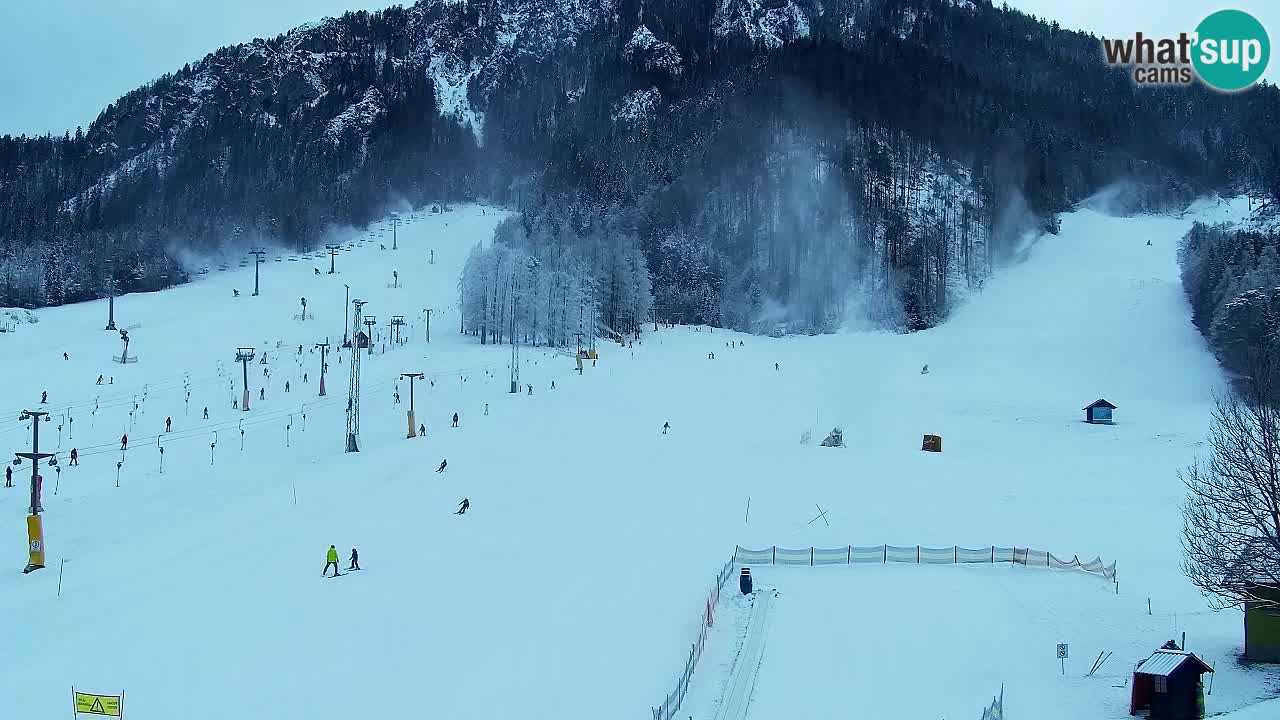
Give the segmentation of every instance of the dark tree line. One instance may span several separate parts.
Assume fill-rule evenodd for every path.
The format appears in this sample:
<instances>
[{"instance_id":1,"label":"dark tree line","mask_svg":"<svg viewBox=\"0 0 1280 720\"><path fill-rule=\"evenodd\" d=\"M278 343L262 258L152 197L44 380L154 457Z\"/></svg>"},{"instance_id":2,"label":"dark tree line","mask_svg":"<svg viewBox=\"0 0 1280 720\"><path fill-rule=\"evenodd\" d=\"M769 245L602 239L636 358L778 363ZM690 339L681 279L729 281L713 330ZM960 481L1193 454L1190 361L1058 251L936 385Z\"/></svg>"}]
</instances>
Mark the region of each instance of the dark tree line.
<instances>
[{"instance_id":1,"label":"dark tree line","mask_svg":"<svg viewBox=\"0 0 1280 720\"><path fill-rule=\"evenodd\" d=\"M1253 368L1268 358L1280 357L1280 312L1280 232L1264 227L1254 228L1196 223L1183 239L1179 256L1183 284L1192 308L1192 318L1227 371L1241 379L1253 373ZM1268 388L1280 388L1280 384L1271 384Z\"/></svg>"}]
</instances>

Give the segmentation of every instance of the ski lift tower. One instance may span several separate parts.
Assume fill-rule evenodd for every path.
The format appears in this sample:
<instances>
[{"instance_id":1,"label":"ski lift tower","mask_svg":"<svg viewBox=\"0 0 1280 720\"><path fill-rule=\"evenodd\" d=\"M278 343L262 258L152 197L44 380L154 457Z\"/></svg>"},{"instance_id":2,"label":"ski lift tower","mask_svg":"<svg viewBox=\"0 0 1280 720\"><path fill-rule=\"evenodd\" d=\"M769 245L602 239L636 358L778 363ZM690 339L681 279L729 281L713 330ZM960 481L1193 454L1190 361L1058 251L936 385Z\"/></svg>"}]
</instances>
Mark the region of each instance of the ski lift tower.
<instances>
[{"instance_id":1,"label":"ski lift tower","mask_svg":"<svg viewBox=\"0 0 1280 720\"><path fill-rule=\"evenodd\" d=\"M259 296L259 267L265 262L264 258L266 251L262 249L254 249L249 251L250 254L255 256L255 288L252 296Z\"/></svg>"},{"instance_id":2,"label":"ski lift tower","mask_svg":"<svg viewBox=\"0 0 1280 720\"><path fill-rule=\"evenodd\" d=\"M371 315L363 317L363 323L367 328L366 333L368 345L368 354L372 357L375 344L373 328L377 324L376 316Z\"/></svg>"},{"instance_id":3,"label":"ski lift tower","mask_svg":"<svg viewBox=\"0 0 1280 720\"><path fill-rule=\"evenodd\" d=\"M349 393L349 399L347 413L347 425L346 452L359 452L359 398L360 376L360 353L359 342L352 340L351 345L351 353ZM353 307L353 326L358 327L361 323L361 308L368 302L356 299L352 301Z\"/></svg>"},{"instance_id":4,"label":"ski lift tower","mask_svg":"<svg viewBox=\"0 0 1280 720\"><path fill-rule=\"evenodd\" d=\"M348 337L348 331L347 324L350 318L349 317L345 310L346 307L350 302L349 294L350 288L349 284L344 284L345 291L344 312L344 332L342 346L344 348L348 347L349 342Z\"/></svg>"},{"instance_id":5,"label":"ski lift tower","mask_svg":"<svg viewBox=\"0 0 1280 720\"><path fill-rule=\"evenodd\" d=\"M417 436L415 423L414 392L414 380L422 379L426 376L422 373L401 373L401 378L408 378L410 381L410 401L407 415L408 425L408 431L407 438L413 438Z\"/></svg>"},{"instance_id":6,"label":"ski lift tower","mask_svg":"<svg viewBox=\"0 0 1280 720\"><path fill-rule=\"evenodd\" d=\"M393 333L393 342L398 345L401 340L401 328L405 325L405 321L403 315L394 315L391 320L391 324Z\"/></svg>"},{"instance_id":7,"label":"ski lift tower","mask_svg":"<svg viewBox=\"0 0 1280 720\"><path fill-rule=\"evenodd\" d=\"M243 371L243 394L241 406L242 411L248 412L250 408L250 392L248 386L247 364L255 358L255 348L251 347L241 347L237 348L236 361L242 363Z\"/></svg>"},{"instance_id":8,"label":"ski lift tower","mask_svg":"<svg viewBox=\"0 0 1280 720\"><path fill-rule=\"evenodd\" d=\"M114 262L109 264L110 269L108 275L107 286L109 298L109 315L107 324L104 330L116 330L117 328L114 319L114 299L116 292L116 285L114 277Z\"/></svg>"},{"instance_id":9,"label":"ski lift tower","mask_svg":"<svg viewBox=\"0 0 1280 720\"><path fill-rule=\"evenodd\" d=\"M327 355L330 345L327 337L325 343L315 343L315 347L321 350L321 369L319 385L319 396L326 396L325 378L325 374L327 366Z\"/></svg>"},{"instance_id":10,"label":"ski lift tower","mask_svg":"<svg viewBox=\"0 0 1280 720\"><path fill-rule=\"evenodd\" d=\"M331 267L327 274L335 274L335 257L337 252L341 249L341 245L327 244L325 248L329 251L331 263Z\"/></svg>"},{"instance_id":11,"label":"ski lift tower","mask_svg":"<svg viewBox=\"0 0 1280 720\"><path fill-rule=\"evenodd\" d=\"M20 421L33 420L32 452L15 453L16 457L30 460L32 464L32 473L29 515L27 520L29 541L29 561L23 572L27 573L44 567L44 550L42 524L39 514L42 510L40 502L40 491L41 479L39 475L39 465L41 460L54 456L49 453L39 452L38 430L41 419L48 423L50 419L48 412L23 410L19 417Z\"/></svg>"}]
</instances>

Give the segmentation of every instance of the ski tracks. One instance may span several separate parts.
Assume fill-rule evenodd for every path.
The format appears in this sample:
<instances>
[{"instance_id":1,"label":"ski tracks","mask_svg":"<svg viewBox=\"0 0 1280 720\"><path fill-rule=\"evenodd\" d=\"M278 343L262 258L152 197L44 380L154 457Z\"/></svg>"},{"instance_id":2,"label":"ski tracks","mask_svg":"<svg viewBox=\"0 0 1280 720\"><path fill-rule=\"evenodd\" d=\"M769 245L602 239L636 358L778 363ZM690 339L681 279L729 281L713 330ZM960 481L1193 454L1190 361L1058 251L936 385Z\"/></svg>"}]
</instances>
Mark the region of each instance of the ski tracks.
<instances>
[{"instance_id":1,"label":"ski tracks","mask_svg":"<svg viewBox=\"0 0 1280 720\"><path fill-rule=\"evenodd\" d=\"M735 662L716 709L714 720L745 720L760 668L768 632L772 619L772 604L777 594L772 588L759 592L753 605L746 638Z\"/></svg>"}]
</instances>

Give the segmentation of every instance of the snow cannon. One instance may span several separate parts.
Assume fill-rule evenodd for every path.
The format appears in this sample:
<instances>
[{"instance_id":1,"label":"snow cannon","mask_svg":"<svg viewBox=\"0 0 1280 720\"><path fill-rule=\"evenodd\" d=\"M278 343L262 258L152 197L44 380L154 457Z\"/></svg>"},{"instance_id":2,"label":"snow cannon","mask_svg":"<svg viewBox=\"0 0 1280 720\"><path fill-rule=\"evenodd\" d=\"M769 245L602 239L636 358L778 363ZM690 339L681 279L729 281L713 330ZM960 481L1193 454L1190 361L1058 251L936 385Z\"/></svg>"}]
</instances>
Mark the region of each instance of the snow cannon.
<instances>
[{"instance_id":1,"label":"snow cannon","mask_svg":"<svg viewBox=\"0 0 1280 720\"><path fill-rule=\"evenodd\" d=\"M749 568L745 567L741 570L740 581L740 590L742 594L747 595L752 593L753 589L753 583Z\"/></svg>"}]
</instances>

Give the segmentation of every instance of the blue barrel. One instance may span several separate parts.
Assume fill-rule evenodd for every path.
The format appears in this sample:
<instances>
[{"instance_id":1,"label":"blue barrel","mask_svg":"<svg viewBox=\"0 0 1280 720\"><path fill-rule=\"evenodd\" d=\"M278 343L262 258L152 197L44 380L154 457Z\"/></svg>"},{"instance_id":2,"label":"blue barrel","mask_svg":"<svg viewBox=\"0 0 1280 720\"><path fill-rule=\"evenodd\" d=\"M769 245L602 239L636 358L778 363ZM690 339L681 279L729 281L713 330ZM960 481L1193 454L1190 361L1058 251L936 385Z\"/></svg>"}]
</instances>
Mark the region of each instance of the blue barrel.
<instances>
[{"instance_id":1,"label":"blue barrel","mask_svg":"<svg viewBox=\"0 0 1280 720\"><path fill-rule=\"evenodd\" d=\"M742 595L751 594L753 589L753 583L749 568L745 567L741 570L740 581L740 588Z\"/></svg>"}]
</instances>

